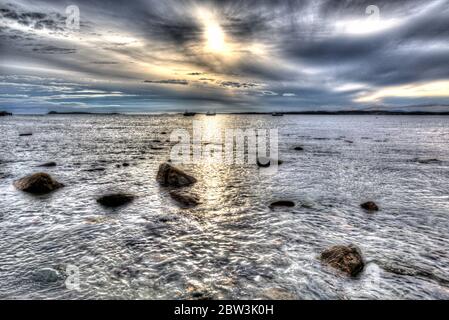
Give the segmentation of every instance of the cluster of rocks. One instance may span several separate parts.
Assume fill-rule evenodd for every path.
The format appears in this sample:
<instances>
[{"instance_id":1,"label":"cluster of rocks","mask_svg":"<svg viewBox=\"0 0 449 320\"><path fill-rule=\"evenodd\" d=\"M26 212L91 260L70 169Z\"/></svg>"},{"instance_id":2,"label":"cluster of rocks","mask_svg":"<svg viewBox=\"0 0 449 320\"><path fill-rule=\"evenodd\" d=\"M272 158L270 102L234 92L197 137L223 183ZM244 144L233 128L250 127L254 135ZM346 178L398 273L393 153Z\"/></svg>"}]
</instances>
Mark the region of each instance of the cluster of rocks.
<instances>
[{"instance_id":1,"label":"cluster of rocks","mask_svg":"<svg viewBox=\"0 0 449 320\"><path fill-rule=\"evenodd\" d=\"M10 116L13 114L5 111L4 111L0 111L0 116Z\"/></svg>"},{"instance_id":2,"label":"cluster of rocks","mask_svg":"<svg viewBox=\"0 0 449 320\"><path fill-rule=\"evenodd\" d=\"M159 184L164 187L173 188L181 188L189 186L197 182L197 179L178 168L166 162L160 165L159 168L156 179ZM199 197L196 195L188 192L184 190L169 190L170 197L183 207L190 207L198 205L200 201Z\"/></svg>"}]
</instances>

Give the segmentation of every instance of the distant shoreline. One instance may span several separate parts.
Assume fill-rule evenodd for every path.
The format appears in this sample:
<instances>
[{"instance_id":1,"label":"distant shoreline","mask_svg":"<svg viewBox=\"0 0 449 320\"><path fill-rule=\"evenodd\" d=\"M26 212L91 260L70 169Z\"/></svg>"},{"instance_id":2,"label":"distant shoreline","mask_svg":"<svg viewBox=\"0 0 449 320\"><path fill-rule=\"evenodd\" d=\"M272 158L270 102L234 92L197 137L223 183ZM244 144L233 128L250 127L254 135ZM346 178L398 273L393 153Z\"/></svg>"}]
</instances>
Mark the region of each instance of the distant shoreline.
<instances>
[{"instance_id":1,"label":"distant shoreline","mask_svg":"<svg viewBox=\"0 0 449 320\"><path fill-rule=\"evenodd\" d=\"M403 111L292 111L290 112L282 112L282 115L411 115L434 116L448 116L449 112L429 112L409 111L411 112ZM10 116L14 115L29 116L64 115L101 115L105 116L110 115L158 115L182 115L184 112L148 113L130 113L108 112L81 112L77 111L71 112L63 112L51 111L45 114L14 114L10 112L4 112L1 116ZM216 112L217 115L225 114L234 115L272 115L273 112ZM195 112L199 115L206 115L206 112Z\"/></svg>"}]
</instances>

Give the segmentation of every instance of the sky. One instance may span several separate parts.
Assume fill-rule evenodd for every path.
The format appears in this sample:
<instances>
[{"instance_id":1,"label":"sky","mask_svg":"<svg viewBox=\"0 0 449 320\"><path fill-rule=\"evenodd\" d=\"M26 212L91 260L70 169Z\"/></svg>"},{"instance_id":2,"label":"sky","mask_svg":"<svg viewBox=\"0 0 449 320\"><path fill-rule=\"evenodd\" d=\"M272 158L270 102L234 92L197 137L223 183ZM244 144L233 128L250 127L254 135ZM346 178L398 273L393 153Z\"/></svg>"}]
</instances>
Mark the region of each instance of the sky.
<instances>
[{"instance_id":1,"label":"sky","mask_svg":"<svg viewBox=\"0 0 449 320\"><path fill-rule=\"evenodd\" d=\"M186 110L197 111L238 112L346 110L449 111L449 0L369 1L288 0L276 1L228 0L212 1L136 0L132 1L52 0L0 0L0 109L20 113L45 113L49 111L130 112L174 112ZM79 9L79 26L76 18Z\"/></svg>"}]
</instances>

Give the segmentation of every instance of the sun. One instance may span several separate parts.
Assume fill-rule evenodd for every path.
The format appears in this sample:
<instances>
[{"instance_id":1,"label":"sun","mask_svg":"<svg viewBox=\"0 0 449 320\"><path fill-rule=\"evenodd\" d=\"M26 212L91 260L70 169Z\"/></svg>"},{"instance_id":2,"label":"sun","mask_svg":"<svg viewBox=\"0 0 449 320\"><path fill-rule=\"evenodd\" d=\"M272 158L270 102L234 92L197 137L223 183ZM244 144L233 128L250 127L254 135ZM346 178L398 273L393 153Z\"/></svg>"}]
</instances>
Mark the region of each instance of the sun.
<instances>
[{"instance_id":1,"label":"sun","mask_svg":"<svg viewBox=\"0 0 449 320\"><path fill-rule=\"evenodd\" d=\"M218 17L211 11L203 8L199 8L197 12L197 16L201 22L203 28L204 44L206 51L218 54L223 54L228 52L228 46L225 33L223 29L220 25Z\"/></svg>"},{"instance_id":2,"label":"sun","mask_svg":"<svg viewBox=\"0 0 449 320\"><path fill-rule=\"evenodd\" d=\"M206 43L207 49L213 52L216 52L221 53L226 51L225 35L222 29L218 23L213 22L209 22L205 27L205 33Z\"/></svg>"}]
</instances>

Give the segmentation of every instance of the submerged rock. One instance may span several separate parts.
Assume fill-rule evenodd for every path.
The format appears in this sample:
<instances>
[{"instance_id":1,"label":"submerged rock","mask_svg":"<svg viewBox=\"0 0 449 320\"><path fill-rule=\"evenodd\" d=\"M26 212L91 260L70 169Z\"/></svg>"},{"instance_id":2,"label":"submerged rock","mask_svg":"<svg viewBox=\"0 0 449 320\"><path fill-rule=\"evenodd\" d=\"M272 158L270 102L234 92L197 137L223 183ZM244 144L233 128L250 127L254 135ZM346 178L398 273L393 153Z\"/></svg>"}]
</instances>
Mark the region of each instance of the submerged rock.
<instances>
[{"instance_id":1,"label":"submerged rock","mask_svg":"<svg viewBox=\"0 0 449 320\"><path fill-rule=\"evenodd\" d=\"M342 245L337 245L323 251L320 256L320 260L324 263L349 275L354 277L362 271L365 264L361 252L359 248L353 245L344 246Z\"/></svg>"},{"instance_id":2,"label":"submerged rock","mask_svg":"<svg viewBox=\"0 0 449 320\"><path fill-rule=\"evenodd\" d=\"M198 196L194 194L190 194L186 192L173 190L169 193L171 197L172 198L184 206L195 206L199 204L200 203L199 198Z\"/></svg>"},{"instance_id":3,"label":"submerged rock","mask_svg":"<svg viewBox=\"0 0 449 320\"><path fill-rule=\"evenodd\" d=\"M64 186L64 185L58 182L52 178L49 174L43 173L37 173L30 175L20 179L14 182L14 186L18 189L25 192L36 194L45 194L60 188Z\"/></svg>"},{"instance_id":4,"label":"submerged rock","mask_svg":"<svg viewBox=\"0 0 449 320\"><path fill-rule=\"evenodd\" d=\"M118 193L116 194L111 194L105 195L97 199L97 202L102 205L108 207L116 207L124 205L129 203L134 200L135 196L128 194Z\"/></svg>"},{"instance_id":5,"label":"submerged rock","mask_svg":"<svg viewBox=\"0 0 449 320\"><path fill-rule=\"evenodd\" d=\"M181 187L190 185L198 181L194 177L189 175L180 169L173 166L168 163L164 163L159 166L159 168L156 179L158 183L164 186Z\"/></svg>"},{"instance_id":6,"label":"submerged rock","mask_svg":"<svg viewBox=\"0 0 449 320\"><path fill-rule=\"evenodd\" d=\"M271 163L272 162L273 162L278 165L280 165L284 162L281 160L276 160L265 157L258 157L257 160L257 165L260 167L267 168L265 167L270 167Z\"/></svg>"},{"instance_id":7,"label":"submerged rock","mask_svg":"<svg viewBox=\"0 0 449 320\"><path fill-rule=\"evenodd\" d=\"M61 276L59 272L58 271L51 268L41 268L43 269L36 270L33 275L33 279L36 281L40 282L47 283L55 282L59 280Z\"/></svg>"},{"instance_id":8,"label":"submerged rock","mask_svg":"<svg viewBox=\"0 0 449 320\"><path fill-rule=\"evenodd\" d=\"M362 208L369 211L378 211L379 209L379 208L376 203L372 202L373 201L370 201L363 203L360 205L361 207Z\"/></svg>"},{"instance_id":9,"label":"submerged rock","mask_svg":"<svg viewBox=\"0 0 449 320\"><path fill-rule=\"evenodd\" d=\"M292 201L286 200L279 200L281 201L276 201L270 204L270 208L281 207L294 207L295 205L296 204Z\"/></svg>"},{"instance_id":10,"label":"submerged rock","mask_svg":"<svg viewBox=\"0 0 449 320\"><path fill-rule=\"evenodd\" d=\"M422 159L416 158L412 160L414 160L414 161L419 163L422 164L428 164L441 163L441 160L435 158L427 159Z\"/></svg>"},{"instance_id":11,"label":"submerged rock","mask_svg":"<svg viewBox=\"0 0 449 320\"><path fill-rule=\"evenodd\" d=\"M54 162L49 162L39 165L39 167L53 167L58 165Z\"/></svg>"}]
</instances>

